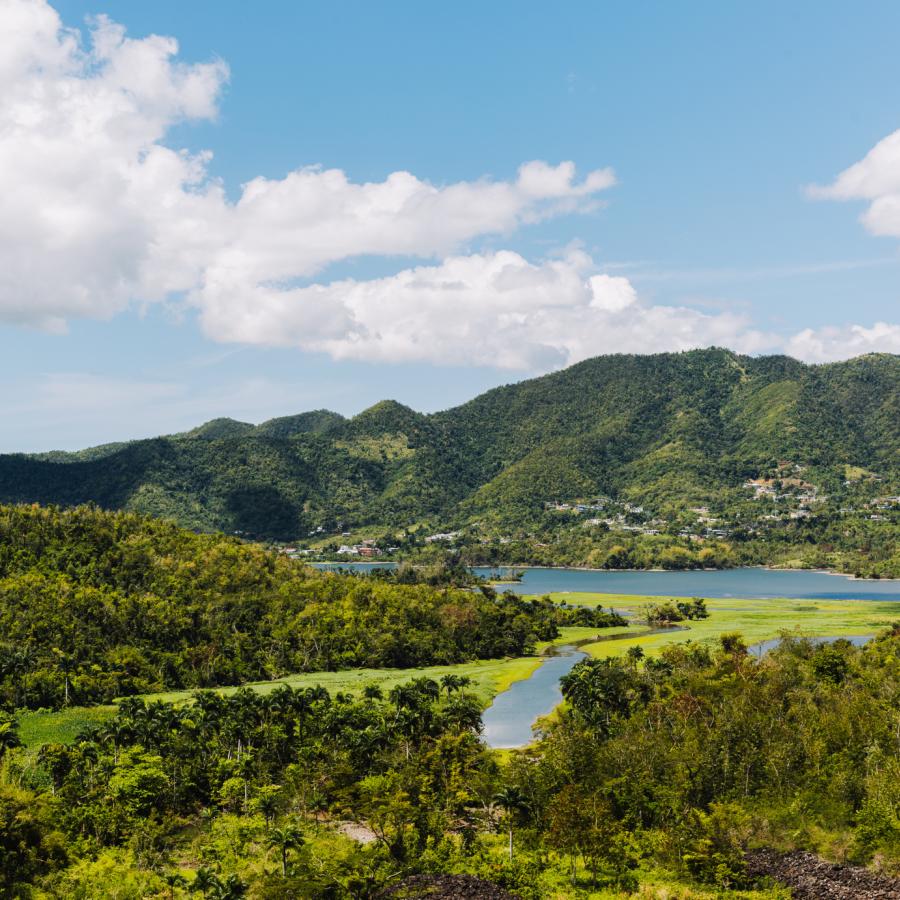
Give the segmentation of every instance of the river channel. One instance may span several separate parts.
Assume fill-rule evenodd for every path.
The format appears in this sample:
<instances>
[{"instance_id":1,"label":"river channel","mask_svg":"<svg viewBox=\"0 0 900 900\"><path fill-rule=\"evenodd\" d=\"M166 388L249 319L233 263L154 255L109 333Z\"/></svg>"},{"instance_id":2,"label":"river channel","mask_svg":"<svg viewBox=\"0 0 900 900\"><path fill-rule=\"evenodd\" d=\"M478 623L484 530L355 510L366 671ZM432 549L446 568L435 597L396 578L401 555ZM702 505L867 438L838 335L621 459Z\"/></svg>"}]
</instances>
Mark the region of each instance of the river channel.
<instances>
[{"instance_id":1,"label":"river channel","mask_svg":"<svg viewBox=\"0 0 900 900\"><path fill-rule=\"evenodd\" d=\"M536 720L551 713L562 700L562 696L559 681L580 661L589 656L574 643L552 647L547 651L545 660L530 677L513 683L510 688L497 696L482 717L484 726L484 740L490 746L497 749L522 747L532 741L532 727ZM629 633L595 637L581 642L581 644L628 639L671 631L686 630L678 626L666 628L644 629Z\"/></svg>"},{"instance_id":2,"label":"river channel","mask_svg":"<svg viewBox=\"0 0 900 900\"><path fill-rule=\"evenodd\" d=\"M645 596L732 598L736 601L771 598L900 601L900 580L863 580L817 571L780 570L754 568L708 571L630 571L622 572L558 568L523 568L520 580L501 584L502 588L526 595L570 593L600 593ZM510 688L497 696L484 714L484 738L490 747L511 748L527 745L532 739L532 726L538 718L548 715L562 700L559 682L586 654L573 644L557 647L529 678L514 682ZM509 576L510 569L479 567L473 571L480 576L499 581ZM760 657L777 645L778 638L752 646L751 652ZM366 571L380 564L352 564L346 567ZM626 639L638 636L633 632L606 639ZM864 643L869 635L851 637L853 643Z\"/></svg>"}]
</instances>

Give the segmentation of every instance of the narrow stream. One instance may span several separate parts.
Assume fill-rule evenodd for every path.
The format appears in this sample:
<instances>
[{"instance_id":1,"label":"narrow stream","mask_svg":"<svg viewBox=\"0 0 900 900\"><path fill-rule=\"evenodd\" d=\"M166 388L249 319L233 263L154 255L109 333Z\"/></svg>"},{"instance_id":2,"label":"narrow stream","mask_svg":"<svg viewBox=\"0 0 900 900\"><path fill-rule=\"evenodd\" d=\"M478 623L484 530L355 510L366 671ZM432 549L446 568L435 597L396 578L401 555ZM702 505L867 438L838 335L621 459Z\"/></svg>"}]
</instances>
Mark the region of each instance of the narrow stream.
<instances>
[{"instance_id":1,"label":"narrow stream","mask_svg":"<svg viewBox=\"0 0 900 900\"><path fill-rule=\"evenodd\" d=\"M490 747L500 749L526 746L533 740L532 727L536 720L551 713L563 699L558 681L578 663L589 655L578 648L582 645L604 641L627 640L659 633L687 630L684 626L668 626L604 636L600 635L572 644L550 647L546 660L527 678L513 683L509 689L498 695L483 715L484 740Z\"/></svg>"},{"instance_id":2,"label":"narrow stream","mask_svg":"<svg viewBox=\"0 0 900 900\"><path fill-rule=\"evenodd\" d=\"M549 714L563 700L559 682L578 662L587 657L585 652L577 649L574 645L565 645L555 648L556 653L545 660L530 677L513 683L509 689L498 695L483 716L485 742L492 748L513 748L528 745L532 740L532 725L538 718Z\"/></svg>"}]
</instances>

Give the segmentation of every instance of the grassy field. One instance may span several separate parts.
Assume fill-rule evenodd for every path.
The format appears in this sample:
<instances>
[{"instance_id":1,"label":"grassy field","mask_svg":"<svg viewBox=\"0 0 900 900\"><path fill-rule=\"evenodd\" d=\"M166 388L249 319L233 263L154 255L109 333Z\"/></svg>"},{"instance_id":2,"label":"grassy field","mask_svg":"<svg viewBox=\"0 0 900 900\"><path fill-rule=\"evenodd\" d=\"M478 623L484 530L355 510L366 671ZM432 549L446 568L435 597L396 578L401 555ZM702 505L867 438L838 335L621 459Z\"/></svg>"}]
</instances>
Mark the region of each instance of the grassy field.
<instances>
[{"instance_id":1,"label":"grassy field","mask_svg":"<svg viewBox=\"0 0 900 900\"><path fill-rule=\"evenodd\" d=\"M248 688L266 694L284 683L294 688L321 685L333 692L359 693L367 685L377 684L386 692L396 685L417 677L425 676L437 679L448 673L466 676L473 680L472 688L486 708L495 695L505 690L514 682L528 677L541 663L541 659L536 656L511 659L479 661L457 665L428 667L419 669L354 669L337 672L318 672L295 675L272 681L247 684ZM39 747L45 743L64 743L73 741L79 732L88 725L103 722L115 714L115 705L84 708L80 707L51 712L26 712L19 715L20 737L27 747ZM148 701L184 702L190 699L193 691L174 691L145 696ZM596 636L596 629L564 629L566 640L574 641ZM237 686L215 689L223 695L235 693Z\"/></svg>"},{"instance_id":2,"label":"grassy field","mask_svg":"<svg viewBox=\"0 0 900 900\"><path fill-rule=\"evenodd\" d=\"M640 646L649 656L657 653L668 644L690 640L714 645L722 633L740 631L748 645L787 633L811 637L871 635L900 618L900 604L884 601L766 599L708 599L709 619L685 623L687 630L651 635L640 635L647 627L640 623L640 613L645 604L660 602L660 597L579 593L551 594L552 599L580 605L609 607L632 614L633 626L602 629L602 636L635 634L631 637L592 643L588 642L599 633L594 628L566 628L553 644L584 642L582 648L594 657L620 656L633 646ZM335 672L306 673L245 686L265 694L286 683L294 688L321 685L333 692L342 691L356 693L369 684L377 684L385 691L413 677L425 676L437 679L450 672L472 678L474 691L485 707L514 682L529 677L541 663L539 656L512 659L481 661L452 666L437 666L414 670L392 669L358 669ZM103 721L114 715L114 705L49 712L31 712L20 715L20 736L27 747L38 747L46 742L71 742L85 726ZM178 691L151 695L147 699L177 702L189 700L192 691ZM551 641L537 645L538 654L547 649ZM234 693L237 687L217 689L224 694Z\"/></svg>"},{"instance_id":3,"label":"grassy field","mask_svg":"<svg viewBox=\"0 0 900 900\"><path fill-rule=\"evenodd\" d=\"M685 622L686 630L627 639L589 644L581 648L595 657L623 655L631 646L639 646L649 655L657 653L668 644L688 640L715 645L721 635L728 632L740 632L747 644L751 645L786 633L807 637L820 637L872 635L900 619L900 604L889 601L764 599L742 600L730 598L706 600L711 617L695 622ZM636 628L641 610L649 602L659 602L660 598L582 594L553 594L553 599L595 606L612 606L620 611L633 612Z\"/></svg>"},{"instance_id":4,"label":"grassy field","mask_svg":"<svg viewBox=\"0 0 900 900\"><path fill-rule=\"evenodd\" d=\"M47 743L71 743L83 729L91 725L99 724L111 717L115 711L115 706L96 706L94 707L80 707L53 712L27 712L19 714L19 735L22 742L27 748L37 748Z\"/></svg>"}]
</instances>

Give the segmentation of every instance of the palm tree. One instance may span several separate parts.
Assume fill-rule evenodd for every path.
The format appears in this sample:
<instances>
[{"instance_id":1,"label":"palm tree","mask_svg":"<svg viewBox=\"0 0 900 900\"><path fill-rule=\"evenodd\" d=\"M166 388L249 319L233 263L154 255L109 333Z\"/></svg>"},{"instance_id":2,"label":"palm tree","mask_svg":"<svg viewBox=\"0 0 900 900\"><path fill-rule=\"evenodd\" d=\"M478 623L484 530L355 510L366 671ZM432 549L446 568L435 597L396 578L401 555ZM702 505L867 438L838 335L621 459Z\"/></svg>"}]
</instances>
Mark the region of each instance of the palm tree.
<instances>
[{"instance_id":1,"label":"palm tree","mask_svg":"<svg viewBox=\"0 0 900 900\"><path fill-rule=\"evenodd\" d=\"M205 894L217 887L220 882L214 873L209 868L201 867L197 871L189 889L192 893L197 892L201 892Z\"/></svg>"},{"instance_id":2,"label":"palm tree","mask_svg":"<svg viewBox=\"0 0 900 900\"><path fill-rule=\"evenodd\" d=\"M280 787L273 785L268 785L261 788L254 802L255 809L264 816L266 830L269 830L270 824L277 814L280 806Z\"/></svg>"},{"instance_id":3,"label":"palm tree","mask_svg":"<svg viewBox=\"0 0 900 900\"><path fill-rule=\"evenodd\" d=\"M429 700L434 701L438 700L440 695L440 685L433 679L426 677L420 677L413 680L411 684L414 689Z\"/></svg>"},{"instance_id":4,"label":"palm tree","mask_svg":"<svg viewBox=\"0 0 900 900\"><path fill-rule=\"evenodd\" d=\"M272 829L267 838L267 842L270 847L278 848L281 858L281 872L282 878L286 877L288 852L295 849L299 849L305 842L302 832L296 825L287 825L280 827L276 827Z\"/></svg>"},{"instance_id":5,"label":"palm tree","mask_svg":"<svg viewBox=\"0 0 900 900\"><path fill-rule=\"evenodd\" d=\"M472 683L472 679L467 676L461 676L453 673L449 673L441 677L440 683L443 689L447 691L448 698L453 691L460 691Z\"/></svg>"},{"instance_id":6,"label":"palm tree","mask_svg":"<svg viewBox=\"0 0 900 900\"><path fill-rule=\"evenodd\" d=\"M90 787L93 788L94 770L96 765L100 758L100 749L97 743L90 741L84 741L78 744L78 748L81 758L87 764L88 775Z\"/></svg>"},{"instance_id":7,"label":"palm tree","mask_svg":"<svg viewBox=\"0 0 900 900\"><path fill-rule=\"evenodd\" d=\"M0 757L2 757L7 750L20 746L21 742L18 733L18 724L15 719L5 714L0 714Z\"/></svg>"},{"instance_id":8,"label":"palm tree","mask_svg":"<svg viewBox=\"0 0 900 900\"><path fill-rule=\"evenodd\" d=\"M247 886L236 874L232 874L223 880L217 880L214 896L215 900L238 900L246 895Z\"/></svg>"},{"instance_id":9,"label":"palm tree","mask_svg":"<svg viewBox=\"0 0 900 900\"><path fill-rule=\"evenodd\" d=\"M444 709L444 718L456 728L460 730L468 730L478 733L483 730L483 724L481 716L481 704L471 695L460 694L448 701Z\"/></svg>"},{"instance_id":10,"label":"palm tree","mask_svg":"<svg viewBox=\"0 0 900 900\"><path fill-rule=\"evenodd\" d=\"M112 744L113 752L114 764L118 765L119 751L121 746L134 736L132 728L130 724L122 719L121 711L116 718L100 727L97 733L97 739L105 744Z\"/></svg>"},{"instance_id":11,"label":"palm tree","mask_svg":"<svg viewBox=\"0 0 900 900\"><path fill-rule=\"evenodd\" d=\"M305 689L304 694L311 702L323 702L327 703L330 699L330 695L325 687L317 684L313 687L309 687Z\"/></svg>"},{"instance_id":12,"label":"palm tree","mask_svg":"<svg viewBox=\"0 0 900 900\"><path fill-rule=\"evenodd\" d=\"M394 702L398 711L402 708L407 708L413 706L418 698L418 693L409 683L397 685L389 691L389 699Z\"/></svg>"},{"instance_id":13,"label":"palm tree","mask_svg":"<svg viewBox=\"0 0 900 900\"><path fill-rule=\"evenodd\" d=\"M504 809L507 817L509 841L509 860L513 860L513 828L516 817L528 811L529 804L527 799L520 789L514 786L507 786L493 796L493 802Z\"/></svg>"},{"instance_id":14,"label":"palm tree","mask_svg":"<svg viewBox=\"0 0 900 900\"><path fill-rule=\"evenodd\" d=\"M176 887L181 887L185 886L187 882L184 876L177 872L169 872L163 877L169 889L170 900L174 900Z\"/></svg>"}]
</instances>

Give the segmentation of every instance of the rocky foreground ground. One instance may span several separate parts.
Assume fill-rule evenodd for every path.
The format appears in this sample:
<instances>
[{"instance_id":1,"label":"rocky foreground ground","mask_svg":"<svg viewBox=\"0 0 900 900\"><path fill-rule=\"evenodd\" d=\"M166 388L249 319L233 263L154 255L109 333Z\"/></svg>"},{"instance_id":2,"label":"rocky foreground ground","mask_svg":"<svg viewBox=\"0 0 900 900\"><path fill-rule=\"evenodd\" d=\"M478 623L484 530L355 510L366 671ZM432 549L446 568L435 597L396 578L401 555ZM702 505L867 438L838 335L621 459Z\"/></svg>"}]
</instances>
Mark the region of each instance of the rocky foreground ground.
<instances>
[{"instance_id":1,"label":"rocky foreground ground","mask_svg":"<svg viewBox=\"0 0 900 900\"><path fill-rule=\"evenodd\" d=\"M746 854L749 873L756 878L768 878L790 888L793 900L900 900L900 880L877 874L862 867L824 862L812 853L801 851L781 853L763 848ZM417 898L432 900L515 900L514 895L491 883L471 876L461 875L423 875L410 877L378 894L380 900L401 900Z\"/></svg>"},{"instance_id":2,"label":"rocky foreground ground","mask_svg":"<svg viewBox=\"0 0 900 900\"><path fill-rule=\"evenodd\" d=\"M515 900L514 895L492 883L467 875L420 875L408 877L396 885L381 892L378 896L381 900L401 900L401 898L420 898L430 900Z\"/></svg>"},{"instance_id":3,"label":"rocky foreground ground","mask_svg":"<svg viewBox=\"0 0 900 900\"><path fill-rule=\"evenodd\" d=\"M809 852L799 851L784 853L763 849L748 853L747 862L750 873L756 877L767 877L790 888L794 900L898 900L900 896L900 880L876 874L862 867L828 863Z\"/></svg>"}]
</instances>

